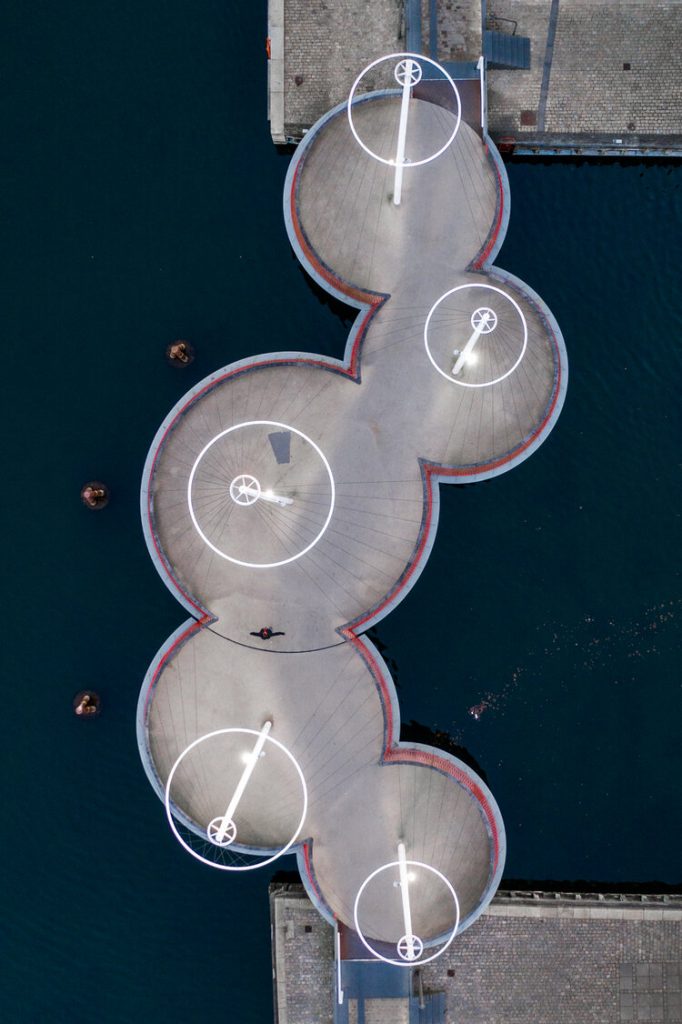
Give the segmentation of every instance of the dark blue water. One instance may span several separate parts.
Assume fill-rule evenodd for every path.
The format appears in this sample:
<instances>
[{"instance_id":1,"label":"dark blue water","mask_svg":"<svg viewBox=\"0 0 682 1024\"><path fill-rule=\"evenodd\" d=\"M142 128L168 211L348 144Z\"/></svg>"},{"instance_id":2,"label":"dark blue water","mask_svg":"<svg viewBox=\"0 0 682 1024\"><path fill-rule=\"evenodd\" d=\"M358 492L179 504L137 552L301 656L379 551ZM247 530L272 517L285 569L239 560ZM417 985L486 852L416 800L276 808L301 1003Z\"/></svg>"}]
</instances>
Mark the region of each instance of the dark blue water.
<instances>
[{"instance_id":1,"label":"dark blue water","mask_svg":"<svg viewBox=\"0 0 682 1024\"><path fill-rule=\"evenodd\" d=\"M265 5L104 2L62 4L7 4L2 35L2 175L4 443L3 447L4 719L2 1018L12 1022L186 1022L216 1017L245 1024L272 1019L267 876L227 878L196 865L173 841L139 763L134 732L137 691L153 653L185 616L155 574L138 525L138 485L145 452L163 415L191 383L232 359L275 348L340 354L348 327L318 298L290 253L280 214L286 159L271 146L266 120ZM509 877L680 882L680 621L680 314L676 299L682 255L682 170L677 166L512 164L512 225L499 261L540 291L561 323L572 363L568 399L557 428L543 448L517 470L490 483L443 490L440 535L425 573L404 604L378 628L379 639L396 665L404 717L446 730L469 749L486 773L507 822ZM114 498L106 511L89 514L78 502L81 483L94 477L109 482ZM71 714L71 696L86 685L102 692L102 718L84 724ZM165 365L164 346L181 335L196 344L198 361L186 372ZM485 706L477 721L467 708Z\"/></svg>"}]
</instances>

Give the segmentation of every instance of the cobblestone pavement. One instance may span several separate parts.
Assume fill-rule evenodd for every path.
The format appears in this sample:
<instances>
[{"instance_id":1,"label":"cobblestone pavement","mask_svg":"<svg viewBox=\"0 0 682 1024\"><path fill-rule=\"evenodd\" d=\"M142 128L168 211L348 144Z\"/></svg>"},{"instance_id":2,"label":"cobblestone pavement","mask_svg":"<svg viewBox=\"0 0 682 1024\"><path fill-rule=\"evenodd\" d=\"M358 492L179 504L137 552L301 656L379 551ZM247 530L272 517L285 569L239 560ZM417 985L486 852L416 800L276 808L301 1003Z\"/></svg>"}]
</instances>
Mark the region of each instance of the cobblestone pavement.
<instances>
[{"instance_id":1,"label":"cobblestone pavement","mask_svg":"<svg viewBox=\"0 0 682 1024\"><path fill-rule=\"evenodd\" d=\"M517 21L516 33L531 37L531 71L489 71L489 113L491 134L511 132L518 135L585 133L668 135L682 134L682 49L682 4L677 0L613 0L608 4L593 0L490 0L487 17L491 27L510 32L514 25L494 19L508 18ZM552 11L557 15L551 66L544 66Z\"/></svg>"},{"instance_id":2,"label":"cobblestone pavement","mask_svg":"<svg viewBox=\"0 0 682 1024\"><path fill-rule=\"evenodd\" d=\"M539 907L512 906L497 900L476 926L460 936L442 958L422 971L426 987L446 989L447 1024L462 1020L470 1024L616 1024L627 1021L680 1022L680 962L682 927L682 908L670 912L667 920L662 910L639 911L640 917L611 917L624 911L596 905L576 907L543 902Z\"/></svg>"},{"instance_id":3,"label":"cobblestone pavement","mask_svg":"<svg viewBox=\"0 0 682 1024\"><path fill-rule=\"evenodd\" d=\"M498 31L510 33L517 23L516 34L531 37L531 67L529 71L492 69L488 70L488 107L489 127L490 133L536 131L535 124L524 128L521 124L521 110L532 111L536 116L540 101L544 59L551 6L550 0L490 0L488 7L488 26Z\"/></svg>"},{"instance_id":4,"label":"cobblestone pavement","mask_svg":"<svg viewBox=\"0 0 682 1024\"><path fill-rule=\"evenodd\" d=\"M535 898L521 899L500 892L476 924L457 937L447 953L421 970L424 991L446 991L446 1024L624 1024L631 1021L648 1021L654 1024L679 1024L682 1020L682 897L626 897L588 898L567 894L536 894ZM327 1024L332 1018L334 953L331 928L319 919L299 886L288 886L279 895L271 894L271 906L283 905L278 917L273 911L274 934L278 968L276 987L280 1024ZM327 930L326 945L320 934ZM306 924L316 932L305 932Z\"/></svg>"},{"instance_id":5,"label":"cobblestone pavement","mask_svg":"<svg viewBox=\"0 0 682 1024\"><path fill-rule=\"evenodd\" d=\"M297 138L328 110L346 98L356 77L363 68L378 56L404 49L404 17L402 0L343 0L284 0L284 123L286 136Z\"/></svg>"},{"instance_id":6,"label":"cobblestone pavement","mask_svg":"<svg viewBox=\"0 0 682 1024\"><path fill-rule=\"evenodd\" d=\"M440 62L456 61L476 61L481 53L481 0L437 0L437 58ZM422 0L423 52L430 55L430 0Z\"/></svg>"},{"instance_id":7,"label":"cobblestone pavement","mask_svg":"<svg viewBox=\"0 0 682 1024\"><path fill-rule=\"evenodd\" d=\"M334 992L334 931L317 912L299 885L273 884L270 890L271 923L273 950L273 968L276 1024L332 1024Z\"/></svg>"},{"instance_id":8,"label":"cobblestone pavement","mask_svg":"<svg viewBox=\"0 0 682 1024\"><path fill-rule=\"evenodd\" d=\"M497 0L488 0L488 27L501 32L513 32L531 38L531 70L488 70L489 131L495 140L511 136L528 143L549 144L553 138L579 148L596 142L601 148L617 139L627 148L680 150L682 143L682 5L680 0ZM278 64L276 90L283 90L284 136L297 140L325 112L345 98L357 73L375 57L405 47L405 21L403 0L315 0L277 0L283 5L284 39L283 71ZM474 59L480 54L480 0L437 0L437 54L440 61ZM422 0L423 53L430 53L430 0Z\"/></svg>"},{"instance_id":9,"label":"cobblestone pavement","mask_svg":"<svg viewBox=\"0 0 682 1024\"><path fill-rule=\"evenodd\" d=\"M574 0L560 4L553 63L548 94L546 130L553 132L613 130L617 134L633 131L672 134L682 131L682 5L678 2L619 2L607 4Z\"/></svg>"}]
</instances>

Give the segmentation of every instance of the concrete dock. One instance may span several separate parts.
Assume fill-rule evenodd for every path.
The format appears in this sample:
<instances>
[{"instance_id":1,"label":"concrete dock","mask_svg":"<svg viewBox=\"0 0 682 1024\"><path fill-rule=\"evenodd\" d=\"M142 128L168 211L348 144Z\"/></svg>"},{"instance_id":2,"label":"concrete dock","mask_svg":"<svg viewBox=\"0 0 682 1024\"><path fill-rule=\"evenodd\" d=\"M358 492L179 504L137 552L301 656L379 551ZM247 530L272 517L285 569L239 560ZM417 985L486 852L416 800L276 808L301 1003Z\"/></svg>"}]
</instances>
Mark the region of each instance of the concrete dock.
<instances>
[{"instance_id":1,"label":"concrete dock","mask_svg":"<svg viewBox=\"0 0 682 1024\"><path fill-rule=\"evenodd\" d=\"M298 142L321 115L346 98L358 69L379 54L414 49L452 68L455 77L477 78L472 68L484 54L489 133L503 152L535 155L682 156L682 6L675 0L611 0L472 0L466 3L377 0L331 0L316 7L298 0L269 0L269 118L275 143ZM528 68L499 66L500 54L526 39L530 57Z\"/></svg>"},{"instance_id":2,"label":"concrete dock","mask_svg":"<svg viewBox=\"0 0 682 1024\"><path fill-rule=\"evenodd\" d=\"M340 973L335 960L334 929L320 919L299 884L274 882L270 889L273 948L273 969L276 1024L339 1024L350 1021L420 1024L424 1020L455 1024L621 1024L636 1021L678 1024L682 1021L682 896L669 896L499 891L476 925L463 935L437 961L412 973L406 993L399 997L380 981L372 985L372 973L383 966L342 959ZM343 1004L338 1001L338 978L345 989Z\"/></svg>"}]
</instances>

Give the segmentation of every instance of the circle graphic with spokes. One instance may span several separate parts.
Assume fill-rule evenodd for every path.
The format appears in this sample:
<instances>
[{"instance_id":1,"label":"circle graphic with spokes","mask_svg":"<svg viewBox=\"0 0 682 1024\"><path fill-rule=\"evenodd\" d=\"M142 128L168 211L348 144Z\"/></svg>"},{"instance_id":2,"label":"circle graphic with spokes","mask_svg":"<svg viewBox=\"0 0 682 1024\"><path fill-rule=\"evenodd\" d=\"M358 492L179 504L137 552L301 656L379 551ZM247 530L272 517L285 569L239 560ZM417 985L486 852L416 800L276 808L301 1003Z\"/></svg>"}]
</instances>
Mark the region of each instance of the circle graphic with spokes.
<instances>
[{"instance_id":1,"label":"circle graphic with spokes","mask_svg":"<svg viewBox=\"0 0 682 1024\"><path fill-rule=\"evenodd\" d=\"M335 486L329 461L314 440L295 427L278 421L258 420L239 423L220 432L205 445L196 457L189 474L187 496L190 518L200 538L217 555L238 565L254 568L271 568L288 564L304 555L317 544L327 529L334 510Z\"/></svg>"},{"instance_id":2,"label":"circle graphic with spokes","mask_svg":"<svg viewBox=\"0 0 682 1024\"><path fill-rule=\"evenodd\" d=\"M409 58L398 61L394 70L394 76L397 82L402 86L407 85L411 87L417 84L421 80L423 72L416 60Z\"/></svg>"},{"instance_id":3,"label":"circle graphic with spokes","mask_svg":"<svg viewBox=\"0 0 682 1024\"><path fill-rule=\"evenodd\" d=\"M218 816L210 822L207 829L207 833L209 840L218 846L230 846L234 841L237 834L237 830L235 822L231 819L225 821L224 817Z\"/></svg>"},{"instance_id":4,"label":"circle graphic with spokes","mask_svg":"<svg viewBox=\"0 0 682 1024\"><path fill-rule=\"evenodd\" d=\"M390 964L403 967L430 962L442 954L453 940L459 925L460 913L459 903L454 888L445 875L433 866L407 857L405 846L401 841L397 849L398 859L383 865L368 875L357 892L353 912L355 930L364 945L372 955ZM425 931L432 920L434 907L442 907L444 899L452 899L451 928L445 935L432 938L430 942L425 937ZM370 938L366 933L369 925L382 934ZM384 953L387 944L395 947L395 958ZM432 947L437 944L438 948L428 956L423 955L426 947Z\"/></svg>"},{"instance_id":5,"label":"circle graphic with spokes","mask_svg":"<svg viewBox=\"0 0 682 1024\"><path fill-rule=\"evenodd\" d=\"M528 341L528 331L526 319L517 301L506 291L493 285L472 283L456 287L443 294L430 309L424 326L424 340L427 356L436 370L451 383L470 388L487 387L501 382L515 371L525 355Z\"/></svg>"},{"instance_id":6,"label":"circle graphic with spokes","mask_svg":"<svg viewBox=\"0 0 682 1024\"><path fill-rule=\"evenodd\" d=\"M347 103L347 117L352 134L366 154L385 165L394 167L399 163L413 167L421 166L434 160L446 151L454 140L461 124L461 103L457 86L448 72L431 58L416 53L400 52L380 57L365 67L353 83ZM448 82L454 98L455 108L451 126L446 111L442 109L444 129L434 147L431 131L429 135L429 149L424 148L427 144L422 138L418 126L411 126L408 108L409 90L423 79L424 69L433 69L434 78ZM392 88L395 109L390 116L391 123L380 130L381 138L371 139L371 145L362 138L377 130L377 121L372 117L357 119L353 108L355 103L362 110L364 95L359 92L366 78L371 81L373 89ZM401 86L403 96L395 95L395 81Z\"/></svg>"},{"instance_id":7,"label":"circle graphic with spokes","mask_svg":"<svg viewBox=\"0 0 682 1024\"><path fill-rule=\"evenodd\" d=\"M496 313L488 307L482 307L475 310L471 317L471 325L474 330L478 330L482 334L490 333L496 328L498 319Z\"/></svg>"},{"instance_id":8,"label":"circle graphic with spokes","mask_svg":"<svg viewBox=\"0 0 682 1024\"><path fill-rule=\"evenodd\" d=\"M299 763L287 747L271 735L272 722L268 720L258 729L232 727L213 731L196 739L185 748L173 764L166 783L164 801L167 819L175 837L190 855L209 866L228 871L247 871L270 864L288 851L300 836L307 813L308 799L307 785ZM234 851L245 856L224 860L223 856ZM268 854L263 859L252 860L264 851Z\"/></svg>"},{"instance_id":9,"label":"circle graphic with spokes","mask_svg":"<svg viewBox=\"0 0 682 1024\"><path fill-rule=\"evenodd\" d=\"M254 477L247 474L242 474L234 478L230 485L230 495L237 504L244 505L250 505L256 502L261 495L261 489L258 480Z\"/></svg>"},{"instance_id":10,"label":"circle graphic with spokes","mask_svg":"<svg viewBox=\"0 0 682 1024\"><path fill-rule=\"evenodd\" d=\"M404 960L412 962L420 958L423 952L424 945L421 939L417 936L412 935L410 936L404 935L399 940L397 944L398 955Z\"/></svg>"}]
</instances>

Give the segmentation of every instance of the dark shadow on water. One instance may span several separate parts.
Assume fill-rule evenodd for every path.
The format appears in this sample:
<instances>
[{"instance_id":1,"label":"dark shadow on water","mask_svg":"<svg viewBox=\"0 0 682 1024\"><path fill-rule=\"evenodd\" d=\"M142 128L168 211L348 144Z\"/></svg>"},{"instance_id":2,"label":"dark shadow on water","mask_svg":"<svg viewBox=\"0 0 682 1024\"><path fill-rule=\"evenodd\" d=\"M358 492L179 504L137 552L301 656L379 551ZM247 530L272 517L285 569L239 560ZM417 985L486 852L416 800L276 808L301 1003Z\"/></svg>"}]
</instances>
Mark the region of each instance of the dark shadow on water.
<instances>
[{"instance_id":1,"label":"dark shadow on water","mask_svg":"<svg viewBox=\"0 0 682 1024\"><path fill-rule=\"evenodd\" d=\"M670 158L640 157L627 158L620 156L591 156L587 155L573 156L528 156L524 154L503 157L505 165L537 167L573 166L577 168L587 166L617 166L626 169L637 167L643 168L640 176L648 169L665 169L668 175L679 167L679 159Z\"/></svg>"},{"instance_id":2,"label":"dark shadow on water","mask_svg":"<svg viewBox=\"0 0 682 1024\"><path fill-rule=\"evenodd\" d=\"M520 892L541 892L598 894L605 893L626 895L631 894L682 894L682 883L672 884L657 881L639 882L618 882L578 880L556 880L552 879L526 880L511 878L503 878L499 888L503 890L512 890Z\"/></svg>"},{"instance_id":3,"label":"dark shadow on water","mask_svg":"<svg viewBox=\"0 0 682 1024\"><path fill-rule=\"evenodd\" d=\"M586 894L643 895L682 895L682 883L672 885L657 881L641 882L594 882L583 880L559 880L549 879L531 880L503 878L500 884L500 890L518 893L546 893L569 894L575 893ZM299 872L281 870L271 877L271 885L295 884L300 882Z\"/></svg>"},{"instance_id":4,"label":"dark shadow on water","mask_svg":"<svg viewBox=\"0 0 682 1024\"><path fill-rule=\"evenodd\" d=\"M410 722L401 722L400 740L407 743L419 743L438 748L456 757L474 771L488 786L488 780L485 772L467 749L456 743L454 739L447 732L440 730L434 730L412 719Z\"/></svg>"},{"instance_id":5,"label":"dark shadow on water","mask_svg":"<svg viewBox=\"0 0 682 1024\"><path fill-rule=\"evenodd\" d=\"M301 265L292 247L291 252L292 257L296 262L308 288L321 305L327 307L332 314L342 323L346 330L350 330L358 314L358 310L354 307L344 303L332 295L315 282Z\"/></svg>"},{"instance_id":6,"label":"dark shadow on water","mask_svg":"<svg viewBox=\"0 0 682 1024\"><path fill-rule=\"evenodd\" d=\"M399 675L399 670L397 662L389 653L388 645L381 640L378 633L377 627L371 627L364 635L370 640L381 656L388 668L396 689L400 690Z\"/></svg>"}]
</instances>

